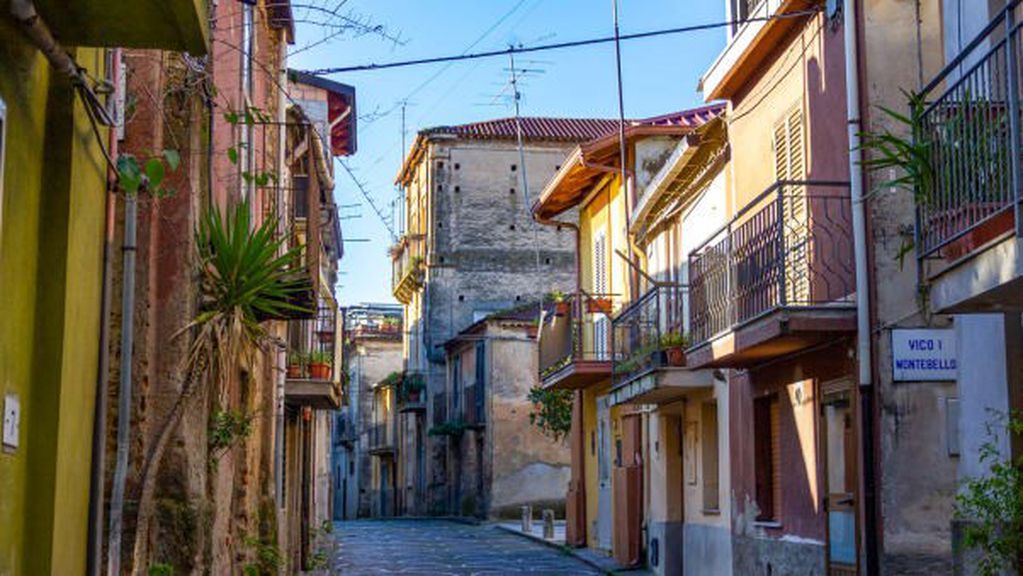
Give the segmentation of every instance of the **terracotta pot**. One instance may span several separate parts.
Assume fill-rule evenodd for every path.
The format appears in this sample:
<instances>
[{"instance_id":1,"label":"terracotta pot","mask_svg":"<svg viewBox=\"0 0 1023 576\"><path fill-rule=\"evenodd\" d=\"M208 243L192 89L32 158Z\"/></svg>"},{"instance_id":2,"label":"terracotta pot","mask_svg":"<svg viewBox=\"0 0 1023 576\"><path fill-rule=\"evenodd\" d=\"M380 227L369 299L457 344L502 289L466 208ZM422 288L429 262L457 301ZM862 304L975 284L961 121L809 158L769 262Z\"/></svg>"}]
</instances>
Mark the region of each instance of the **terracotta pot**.
<instances>
[{"instance_id":1,"label":"terracotta pot","mask_svg":"<svg viewBox=\"0 0 1023 576\"><path fill-rule=\"evenodd\" d=\"M314 380L328 380L330 377L330 365L326 363L311 363L309 366L310 378Z\"/></svg>"},{"instance_id":2,"label":"terracotta pot","mask_svg":"<svg viewBox=\"0 0 1023 576\"><path fill-rule=\"evenodd\" d=\"M289 364L287 367L287 378L292 379L297 379L302 377L302 366L299 364Z\"/></svg>"},{"instance_id":3,"label":"terracotta pot","mask_svg":"<svg viewBox=\"0 0 1023 576\"><path fill-rule=\"evenodd\" d=\"M607 298L593 298L587 300L587 312L592 313L597 313L610 314L612 306L611 304L611 300Z\"/></svg>"},{"instance_id":4,"label":"terracotta pot","mask_svg":"<svg viewBox=\"0 0 1023 576\"><path fill-rule=\"evenodd\" d=\"M570 302L556 302L555 305L555 313L562 316L568 314L570 310Z\"/></svg>"},{"instance_id":5,"label":"terracotta pot","mask_svg":"<svg viewBox=\"0 0 1023 576\"><path fill-rule=\"evenodd\" d=\"M667 354L668 363L670 366L679 367L685 366L685 355L684 350L680 347L671 347L666 350Z\"/></svg>"}]
</instances>

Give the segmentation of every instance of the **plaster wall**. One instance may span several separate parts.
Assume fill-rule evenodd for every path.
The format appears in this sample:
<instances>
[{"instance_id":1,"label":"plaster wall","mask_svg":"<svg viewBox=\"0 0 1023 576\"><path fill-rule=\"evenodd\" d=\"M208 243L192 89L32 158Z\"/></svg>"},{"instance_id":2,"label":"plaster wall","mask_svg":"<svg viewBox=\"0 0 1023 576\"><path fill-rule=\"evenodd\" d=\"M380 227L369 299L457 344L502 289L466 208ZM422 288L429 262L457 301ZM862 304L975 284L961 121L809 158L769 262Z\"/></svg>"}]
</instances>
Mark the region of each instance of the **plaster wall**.
<instances>
[{"instance_id":1,"label":"plaster wall","mask_svg":"<svg viewBox=\"0 0 1023 576\"><path fill-rule=\"evenodd\" d=\"M529 422L530 404L527 398L530 389L538 384L537 346L524 328L503 328L492 322L488 326L487 334L495 339L488 341L489 378L487 394L488 410L488 439L492 476L492 484L489 509L491 516L514 515L522 504L533 504L536 511L545 506L558 509L558 517L563 517L564 501L570 477L570 453L567 439L554 441Z\"/></svg>"}]
</instances>

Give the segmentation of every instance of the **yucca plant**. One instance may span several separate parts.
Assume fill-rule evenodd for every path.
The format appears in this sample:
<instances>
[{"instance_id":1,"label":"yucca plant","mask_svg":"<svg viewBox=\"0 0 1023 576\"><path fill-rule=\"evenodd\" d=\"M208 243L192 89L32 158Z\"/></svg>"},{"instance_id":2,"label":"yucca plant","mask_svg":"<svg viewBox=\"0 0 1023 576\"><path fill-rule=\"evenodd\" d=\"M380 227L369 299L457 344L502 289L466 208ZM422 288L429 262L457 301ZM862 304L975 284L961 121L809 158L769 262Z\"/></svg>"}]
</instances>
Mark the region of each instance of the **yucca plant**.
<instances>
[{"instance_id":1,"label":"yucca plant","mask_svg":"<svg viewBox=\"0 0 1023 576\"><path fill-rule=\"evenodd\" d=\"M149 525L154 511L154 497L156 480L165 450L190 401L203 386L211 386L218 396L223 396L234 369L248 364L253 353L268 342L268 335L260 320L266 318L280 318L291 312L303 312L303 308L293 303L293 297L309 288L308 283L299 272L300 248L284 249L286 237L277 235L277 218L269 217L254 227L248 202L233 205L225 214L215 207L205 212L195 232L199 286L199 309L197 315L175 336L190 335L192 339L186 359L185 378L178 398L162 427L144 465L138 509L134 554L136 567L144 565L147 551ZM227 401L222 397L219 402L222 407Z\"/></svg>"}]
</instances>

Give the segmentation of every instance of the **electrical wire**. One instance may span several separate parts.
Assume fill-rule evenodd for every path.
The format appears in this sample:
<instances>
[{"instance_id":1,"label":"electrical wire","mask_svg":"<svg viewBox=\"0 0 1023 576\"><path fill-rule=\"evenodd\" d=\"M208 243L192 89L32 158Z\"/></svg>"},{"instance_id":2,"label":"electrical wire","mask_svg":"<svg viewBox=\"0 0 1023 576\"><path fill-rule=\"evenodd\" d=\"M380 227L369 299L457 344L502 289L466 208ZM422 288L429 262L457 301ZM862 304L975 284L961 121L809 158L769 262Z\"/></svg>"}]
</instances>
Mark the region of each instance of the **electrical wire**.
<instances>
[{"instance_id":1,"label":"electrical wire","mask_svg":"<svg viewBox=\"0 0 1023 576\"><path fill-rule=\"evenodd\" d=\"M371 71L427 64L453 62L516 54L538 52L611 43L616 41L615 35L595 38L532 46L523 46L465 54L415 59L377 64L371 64L315 69L304 72L316 76L322 76L348 72ZM618 40L623 41L703 31L727 27L750 22L763 22L775 20L800 18L817 14L821 8L811 9L767 16L725 21L620 35Z\"/></svg>"}]
</instances>

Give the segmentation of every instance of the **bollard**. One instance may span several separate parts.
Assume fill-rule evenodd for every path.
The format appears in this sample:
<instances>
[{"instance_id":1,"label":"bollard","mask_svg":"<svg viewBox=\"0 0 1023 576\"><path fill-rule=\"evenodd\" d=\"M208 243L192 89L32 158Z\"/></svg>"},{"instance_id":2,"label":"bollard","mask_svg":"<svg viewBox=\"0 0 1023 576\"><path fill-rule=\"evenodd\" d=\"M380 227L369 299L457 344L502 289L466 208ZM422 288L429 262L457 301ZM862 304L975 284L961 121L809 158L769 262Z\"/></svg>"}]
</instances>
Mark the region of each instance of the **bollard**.
<instances>
[{"instance_id":1,"label":"bollard","mask_svg":"<svg viewBox=\"0 0 1023 576\"><path fill-rule=\"evenodd\" d=\"M521 531L528 534L532 532L532 507L528 505L521 507L522 516L521 521Z\"/></svg>"},{"instance_id":2,"label":"bollard","mask_svg":"<svg viewBox=\"0 0 1023 576\"><path fill-rule=\"evenodd\" d=\"M544 509L542 513L543 525L543 538L549 540L554 539L554 530L555 514L553 509Z\"/></svg>"}]
</instances>

